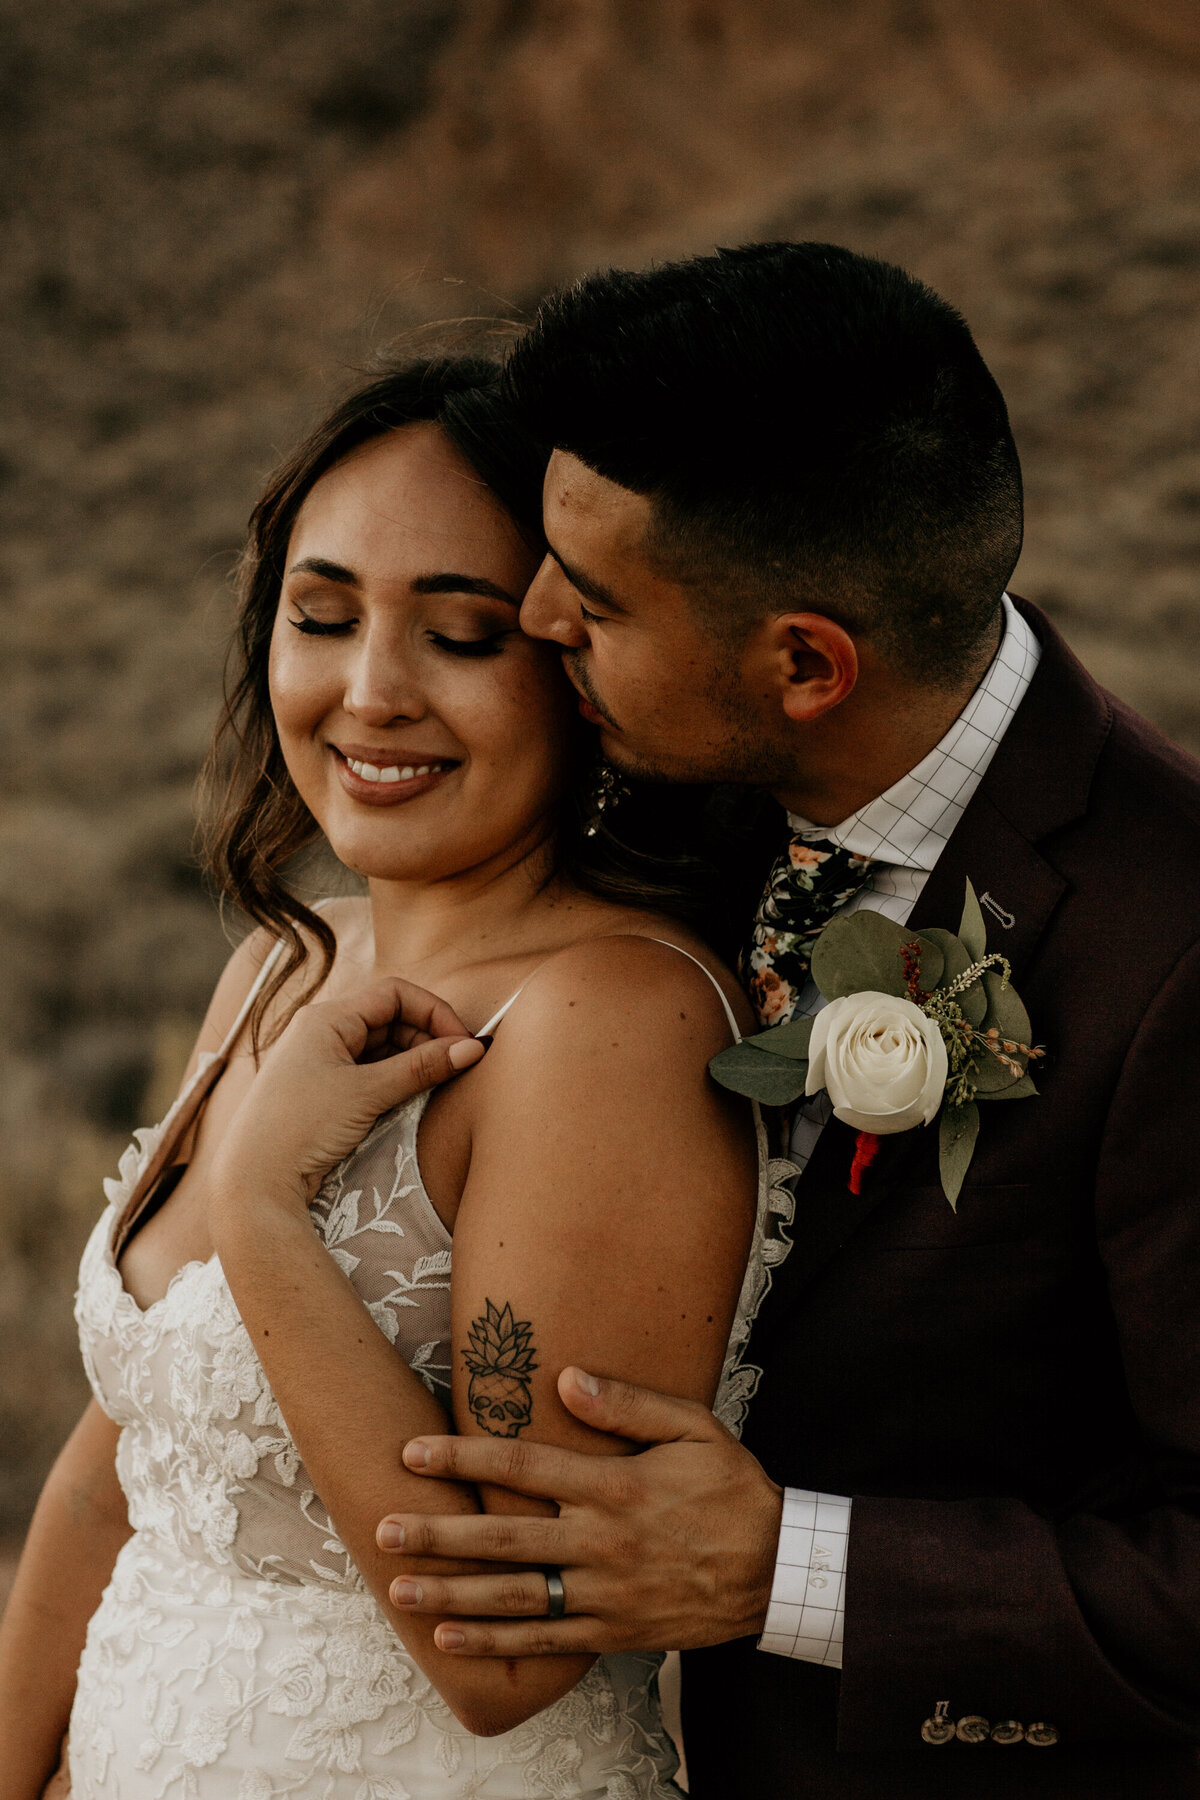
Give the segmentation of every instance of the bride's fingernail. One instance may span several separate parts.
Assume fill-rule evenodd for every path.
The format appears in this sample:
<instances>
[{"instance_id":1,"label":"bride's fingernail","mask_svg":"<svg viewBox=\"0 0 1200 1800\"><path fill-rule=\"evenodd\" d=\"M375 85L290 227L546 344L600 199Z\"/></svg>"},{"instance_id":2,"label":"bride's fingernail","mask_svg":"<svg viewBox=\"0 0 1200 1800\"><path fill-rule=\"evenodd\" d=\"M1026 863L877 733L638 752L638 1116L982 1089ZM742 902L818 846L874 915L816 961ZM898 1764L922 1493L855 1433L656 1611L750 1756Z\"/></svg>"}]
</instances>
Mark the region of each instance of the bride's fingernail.
<instances>
[{"instance_id":1,"label":"bride's fingernail","mask_svg":"<svg viewBox=\"0 0 1200 1800\"><path fill-rule=\"evenodd\" d=\"M472 1038L464 1038L451 1044L447 1053L449 1062L454 1069L465 1069L479 1060L482 1053L479 1040ZM487 1049L485 1044L482 1048Z\"/></svg>"},{"instance_id":2,"label":"bride's fingernail","mask_svg":"<svg viewBox=\"0 0 1200 1800\"><path fill-rule=\"evenodd\" d=\"M397 1522L389 1520L381 1523L377 1535L377 1542L381 1548L389 1550L397 1550L403 1548L405 1540L405 1528Z\"/></svg>"},{"instance_id":3,"label":"bride's fingernail","mask_svg":"<svg viewBox=\"0 0 1200 1800\"><path fill-rule=\"evenodd\" d=\"M428 1447L418 1442L410 1442L405 1445L402 1453L405 1464L412 1469L423 1469L428 1467L431 1459Z\"/></svg>"},{"instance_id":4,"label":"bride's fingernail","mask_svg":"<svg viewBox=\"0 0 1200 1800\"><path fill-rule=\"evenodd\" d=\"M599 1381L593 1375L581 1370L576 1370L575 1380L577 1384L583 1392L594 1398L599 1396L601 1390Z\"/></svg>"},{"instance_id":5,"label":"bride's fingernail","mask_svg":"<svg viewBox=\"0 0 1200 1800\"><path fill-rule=\"evenodd\" d=\"M459 1630L442 1626L435 1635L435 1640L439 1648L443 1650L454 1650L462 1648L465 1641L464 1634Z\"/></svg>"},{"instance_id":6,"label":"bride's fingernail","mask_svg":"<svg viewBox=\"0 0 1200 1800\"><path fill-rule=\"evenodd\" d=\"M398 1606L410 1606L419 1604L423 1598L423 1590L420 1584L411 1580L398 1580L393 1585L390 1591L393 1602Z\"/></svg>"}]
</instances>

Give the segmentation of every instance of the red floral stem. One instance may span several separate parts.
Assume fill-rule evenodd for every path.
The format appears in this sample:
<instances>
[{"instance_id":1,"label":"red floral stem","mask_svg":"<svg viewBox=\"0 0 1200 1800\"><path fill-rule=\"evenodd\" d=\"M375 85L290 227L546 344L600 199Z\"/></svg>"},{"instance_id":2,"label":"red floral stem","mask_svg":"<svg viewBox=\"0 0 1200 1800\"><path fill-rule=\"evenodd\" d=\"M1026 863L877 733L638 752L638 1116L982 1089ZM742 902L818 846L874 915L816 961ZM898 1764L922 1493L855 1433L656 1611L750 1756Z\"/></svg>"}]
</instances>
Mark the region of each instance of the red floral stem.
<instances>
[{"instance_id":1,"label":"red floral stem","mask_svg":"<svg viewBox=\"0 0 1200 1800\"><path fill-rule=\"evenodd\" d=\"M866 1171L874 1161L879 1149L879 1137L874 1133L859 1131L856 1137L855 1150L849 1176L849 1191L856 1196L861 1194L863 1179Z\"/></svg>"}]
</instances>

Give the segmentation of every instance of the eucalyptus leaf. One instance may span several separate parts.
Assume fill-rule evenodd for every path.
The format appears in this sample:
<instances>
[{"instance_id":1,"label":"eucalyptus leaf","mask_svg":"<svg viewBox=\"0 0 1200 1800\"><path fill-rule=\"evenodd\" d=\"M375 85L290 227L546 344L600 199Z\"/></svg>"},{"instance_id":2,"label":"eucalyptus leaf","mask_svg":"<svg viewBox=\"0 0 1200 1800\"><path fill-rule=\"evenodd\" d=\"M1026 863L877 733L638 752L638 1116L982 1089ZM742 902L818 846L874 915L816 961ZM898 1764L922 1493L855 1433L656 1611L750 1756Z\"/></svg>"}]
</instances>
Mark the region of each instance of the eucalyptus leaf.
<instances>
[{"instance_id":1,"label":"eucalyptus leaf","mask_svg":"<svg viewBox=\"0 0 1200 1800\"><path fill-rule=\"evenodd\" d=\"M1029 1043L1031 1028L1027 1012L1012 988L1003 986L1003 977L998 971L988 970L982 978L989 1006L982 1027L985 1033L996 1028L1001 1040ZM976 1066L976 1085L980 1097L991 1098L1006 1094L1023 1080L1027 1058L1018 1053L1008 1053L1021 1067L1023 1074L1015 1077L995 1055L981 1047Z\"/></svg>"},{"instance_id":2,"label":"eucalyptus leaf","mask_svg":"<svg viewBox=\"0 0 1200 1800\"><path fill-rule=\"evenodd\" d=\"M1019 1084L1025 1077L1022 1069L1021 1075L1014 1075L988 1050L977 1046L977 1058L973 1075L978 1099L988 1100L1002 1097ZM1015 1061L1021 1066L1023 1059L1016 1056Z\"/></svg>"},{"instance_id":3,"label":"eucalyptus leaf","mask_svg":"<svg viewBox=\"0 0 1200 1800\"><path fill-rule=\"evenodd\" d=\"M942 928L926 928L922 935L936 944L943 954L943 969L939 986L948 987L971 967L974 960L961 940L951 932ZM958 1003L969 1023L978 1028L983 1022L988 1003L982 980L978 980L957 996Z\"/></svg>"},{"instance_id":4,"label":"eucalyptus leaf","mask_svg":"<svg viewBox=\"0 0 1200 1800\"><path fill-rule=\"evenodd\" d=\"M986 1101L1016 1099L1036 1096L1038 1091L1032 1078L1027 1072L1022 1078L1011 1085L990 1093L979 1092L979 1098Z\"/></svg>"},{"instance_id":5,"label":"eucalyptus leaf","mask_svg":"<svg viewBox=\"0 0 1200 1800\"><path fill-rule=\"evenodd\" d=\"M826 1001L867 991L905 998L907 990L902 953L903 947L917 939L921 950L919 981L927 991L936 986L941 974L942 956L937 944L871 910L863 909L853 913L836 915L823 929L815 943L809 972Z\"/></svg>"},{"instance_id":6,"label":"eucalyptus leaf","mask_svg":"<svg viewBox=\"0 0 1200 1800\"><path fill-rule=\"evenodd\" d=\"M973 961L979 961L986 953L986 925L973 887L968 878L966 882L964 908L958 934Z\"/></svg>"},{"instance_id":7,"label":"eucalyptus leaf","mask_svg":"<svg viewBox=\"0 0 1200 1800\"><path fill-rule=\"evenodd\" d=\"M804 1094L808 1068L807 1062L767 1053L746 1041L722 1051L709 1062L709 1072L717 1083L730 1090L768 1105L779 1106L790 1105Z\"/></svg>"},{"instance_id":8,"label":"eucalyptus leaf","mask_svg":"<svg viewBox=\"0 0 1200 1800\"><path fill-rule=\"evenodd\" d=\"M944 954L939 944L927 933L910 933L907 942L913 942L914 934L920 950L918 979L920 987L926 992L931 992L942 982L944 971Z\"/></svg>"},{"instance_id":9,"label":"eucalyptus leaf","mask_svg":"<svg viewBox=\"0 0 1200 1800\"><path fill-rule=\"evenodd\" d=\"M958 1197L973 1156L979 1129L979 1110L973 1102L961 1107L943 1107L939 1126L939 1171L944 1193L952 1208L956 1210Z\"/></svg>"},{"instance_id":10,"label":"eucalyptus leaf","mask_svg":"<svg viewBox=\"0 0 1200 1800\"><path fill-rule=\"evenodd\" d=\"M1002 1038L1027 1044L1032 1043L1032 1029L1027 1011L1011 985L1005 986L1001 972L993 969L984 973L983 982L988 1001L988 1010L984 1023L984 1029L996 1028Z\"/></svg>"},{"instance_id":11,"label":"eucalyptus leaf","mask_svg":"<svg viewBox=\"0 0 1200 1800\"><path fill-rule=\"evenodd\" d=\"M743 1040L747 1043L763 1051L793 1060L807 1060L814 1019L809 1016L774 1027Z\"/></svg>"}]
</instances>

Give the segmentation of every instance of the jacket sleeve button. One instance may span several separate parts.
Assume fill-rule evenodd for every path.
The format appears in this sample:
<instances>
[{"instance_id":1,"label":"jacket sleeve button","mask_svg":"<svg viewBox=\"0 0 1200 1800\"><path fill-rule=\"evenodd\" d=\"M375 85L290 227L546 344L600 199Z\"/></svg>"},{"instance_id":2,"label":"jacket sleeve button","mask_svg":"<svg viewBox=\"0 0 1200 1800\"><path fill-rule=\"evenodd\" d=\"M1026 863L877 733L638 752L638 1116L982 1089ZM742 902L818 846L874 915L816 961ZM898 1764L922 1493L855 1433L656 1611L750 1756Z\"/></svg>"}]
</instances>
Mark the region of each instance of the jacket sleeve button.
<instances>
[{"instance_id":1,"label":"jacket sleeve button","mask_svg":"<svg viewBox=\"0 0 1200 1800\"><path fill-rule=\"evenodd\" d=\"M921 1736L926 1743L937 1745L947 1743L955 1738L955 1723L947 1717L949 1702L943 1701L936 1704L934 1715L925 1720L921 1728Z\"/></svg>"},{"instance_id":2,"label":"jacket sleeve button","mask_svg":"<svg viewBox=\"0 0 1200 1800\"><path fill-rule=\"evenodd\" d=\"M966 1743L980 1743L987 1740L990 1730L989 1720L979 1715L966 1715L957 1722L956 1734L959 1741Z\"/></svg>"},{"instance_id":3,"label":"jacket sleeve button","mask_svg":"<svg viewBox=\"0 0 1200 1800\"><path fill-rule=\"evenodd\" d=\"M1059 1734L1054 1726L1040 1721L1029 1726L1025 1733L1025 1738L1028 1743L1039 1746L1053 1745L1057 1743Z\"/></svg>"},{"instance_id":4,"label":"jacket sleeve button","mask_svg":"<svg viewBox=\"0 0 1200 1800\"><path fill-rule=\"evenodd\" d=\"M992 1742L1003 1745L1018 1743L1024 1739L1025 1733L1023 1726L1015 1720L1006 1720L996 1724L991 1731Z\"/></svg>"}]
</instances>

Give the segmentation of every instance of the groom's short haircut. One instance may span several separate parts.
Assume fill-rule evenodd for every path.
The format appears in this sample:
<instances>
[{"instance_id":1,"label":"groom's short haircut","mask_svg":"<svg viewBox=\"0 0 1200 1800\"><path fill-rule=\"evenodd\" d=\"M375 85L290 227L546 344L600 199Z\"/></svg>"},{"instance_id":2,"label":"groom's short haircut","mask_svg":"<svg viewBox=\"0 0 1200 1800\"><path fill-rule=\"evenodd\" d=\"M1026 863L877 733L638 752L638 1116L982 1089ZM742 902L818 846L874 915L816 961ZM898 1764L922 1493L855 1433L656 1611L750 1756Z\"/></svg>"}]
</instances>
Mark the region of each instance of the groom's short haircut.
<instances>
[{"instance_id":1,"label":"groom's short haircut","mask_svg":"<svg viewBox=\"0 0 1200 1800\"><path fill-rule=\"evenodd\" d=\"M525 421L545 444L570 452L599 474L651 500L653 522L647 548L663 570L692 589L700 610L716 629L738 633L771 610L812 610L834 617L912 678L950 685L975 666L1021 548L1021 472L1003 398L959 313L920 281L894 266L829 244L765 242L637 272L612 270L590 275L547 299L509 359L509 382Z\"/></svg>"}]
</instances>

